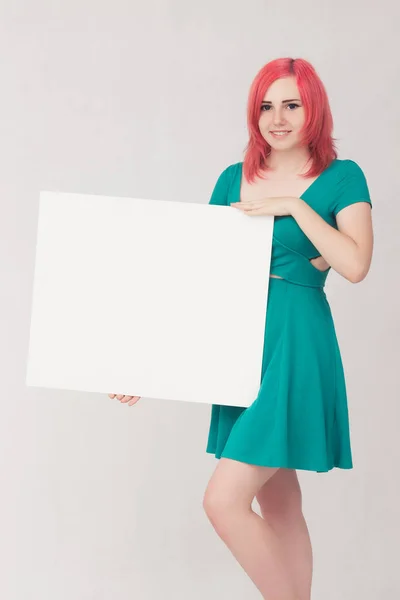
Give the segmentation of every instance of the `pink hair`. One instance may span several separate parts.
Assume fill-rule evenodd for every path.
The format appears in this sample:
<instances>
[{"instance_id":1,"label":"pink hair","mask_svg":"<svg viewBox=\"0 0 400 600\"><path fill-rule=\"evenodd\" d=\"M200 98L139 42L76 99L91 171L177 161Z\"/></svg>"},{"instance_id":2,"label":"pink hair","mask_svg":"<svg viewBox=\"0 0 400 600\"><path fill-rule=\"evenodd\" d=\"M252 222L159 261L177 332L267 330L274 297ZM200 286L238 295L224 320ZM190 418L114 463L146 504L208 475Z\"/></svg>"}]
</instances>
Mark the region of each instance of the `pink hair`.
<instances>
[{"instance_id":1,"label":"pink hair","mask_svg":"<svg viewBox=\"0 0 400 600\"><path fill-rule=\"evenodd\" d=\"M243 174L249 182L253 182L256 176L260 175L261 169L268 170L265 161L271 151L271 147L262 136L259 129L259 121L262 101L270 85L277 79L294 76L305 111L306 118L302 132L302 143L308 145L311 158L311 168L302 176L311 177L319 175L338 156L332 135L333 121L326 90L315 70L309 62L303 59L280 58L267 63L258 73L251 84L248 101L247 112L247 123L249 134L249 140L245 150L245 155L243 163Z\"/></svg>"}]
</instances>

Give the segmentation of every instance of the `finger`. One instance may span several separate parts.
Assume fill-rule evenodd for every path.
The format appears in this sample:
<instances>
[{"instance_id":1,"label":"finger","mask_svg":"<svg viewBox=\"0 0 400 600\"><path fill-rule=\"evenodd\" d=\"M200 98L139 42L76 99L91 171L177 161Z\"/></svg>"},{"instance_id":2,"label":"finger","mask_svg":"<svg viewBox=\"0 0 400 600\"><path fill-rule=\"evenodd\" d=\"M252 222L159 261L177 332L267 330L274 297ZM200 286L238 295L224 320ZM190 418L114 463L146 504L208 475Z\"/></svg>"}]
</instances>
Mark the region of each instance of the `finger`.
<instances>
[{"instance_id":1,"label":"finger","mask_svg":"<svg viewBox=\"0 0 400 600\"><path fill-rule=\"evenodd\" d=\"M247 211L250 210L266 209L267 208L264 202L252 202L251 204L243 205L243 207L242 208Z\"/></svg>"},{"instance_id":2,"label":"finger","mask_svg":"<svg viewBox=\"0 0 400 600\"><path fill-rule=\"evenodd\" d=\"M123 394L118 394L117 397L117 399L121 401L124 396Z\"/></svg>"},{"instance_id":3,"label":"finger","mask_svg":"<svg viewBox=\"0 0 400 600\"><path fill-rule=\"evenodd\" d=\"M125 395L121 400L122 403L125 403L129 401L134 397L132 396Z\"/></svg>"},{"instance_id":4,"label":"finger","mask_svg":"<svg viewBox=\"0 0 400 600\"><path fill-rule=\"evenodd\" d=\"M247 212L246 214L249 216L262 215L266 215L265 210L261 208L256 208L258 209L253 209Z\"/></svg>"},{"instance_id":5,"label":"finger","mask_svg":"<svg viewBox=\"0 0 400 600\"><path fill-rule=\"evenodd\" d=\"M265 200L263 199L259 199L257 200L241 200L239 204L246 206L256 205L260 205L265 203Z\"/></svg>"},{"instance_id":6,"label":"finger","mask_svg":"<svg viewBox=\"0 0 400 600\"><path fill-rule=\"evenodd\" d=\"M245 214L249 214L251 212L255 210L253 207L247 206L240 206L242 207L238 207L241 212Z\"/></svg>"},{"instance_id":7,"label":"finger","mask_svg":"<svg viewBox=\"0 0 400 600\"><path fill-rule=\"evenodd\" d=\"M131 406L135 404L140 398L139 396L135 396L128 404L128 406Z\"/></svg>"},{"instance_id":8,"label":"finger","mask_svg":"<svg viewBox=\"0 0 400 600\"><path fill-rule=\"evenodd\" d=\"M115 396L115 394L108 394L108 395L112 400Z\"/></svg>"},{"instance_id":9,"label":"finger","mask_svg":"<svg viewBox=\"0 0 400 600\"><path fill-rule=\"evenodd\" d=\"M247 211L252 210L259 209L265 206L265 204L261 202L256 202L252 201L254 202L245 203L241 203L235 206L237 208L243 211Z\"/></svg>"},{"instance_id":10,"label":"finger","mask_svg":"<svg viewBox=\"0 0 400 600\"><path fill-rule=\"evenodd\" d=\"M266 205L264 201L254 201L244 206L247 208L258 208L265 207Z\"/></svg>"}]
</instances>

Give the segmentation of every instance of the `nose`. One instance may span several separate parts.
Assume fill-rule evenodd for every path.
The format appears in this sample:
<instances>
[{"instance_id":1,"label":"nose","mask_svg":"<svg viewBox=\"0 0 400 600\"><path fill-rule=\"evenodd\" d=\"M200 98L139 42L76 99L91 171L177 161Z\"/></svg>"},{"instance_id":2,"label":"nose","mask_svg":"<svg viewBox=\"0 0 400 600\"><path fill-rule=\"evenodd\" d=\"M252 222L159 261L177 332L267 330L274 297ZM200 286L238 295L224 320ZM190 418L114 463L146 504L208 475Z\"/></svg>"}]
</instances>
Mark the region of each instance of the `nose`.
<instances>
[{"instance_id":1,"label":"nose","mask_svg":"<svg viewBox=\"0 0 400 600\"><path fill-rule=\"evenodd\" d=\"M281 126L285 121L283 111L284 111L284 107L279 107L275 110L274 115L273 122L275 126Z\"/></svg>"}]
</instances>

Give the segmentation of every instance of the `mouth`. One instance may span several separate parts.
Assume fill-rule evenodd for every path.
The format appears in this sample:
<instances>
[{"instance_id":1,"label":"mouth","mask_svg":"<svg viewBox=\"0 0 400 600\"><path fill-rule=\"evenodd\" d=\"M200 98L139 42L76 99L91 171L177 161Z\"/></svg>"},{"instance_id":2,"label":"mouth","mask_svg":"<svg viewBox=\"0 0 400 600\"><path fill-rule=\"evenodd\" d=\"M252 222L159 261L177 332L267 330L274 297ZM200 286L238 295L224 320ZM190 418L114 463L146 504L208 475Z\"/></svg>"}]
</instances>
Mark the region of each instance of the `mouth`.
<instances>
[{"instance_id":1,"label":"mouth","mask_svg":"<svg viewBox=\"0 0 400 600\"><path fill-rule=\"evenodd\" d=\"M271 135L272 135L277 138L280 137L285 137L291 133L291 130L277 130L275 131L270 131Z\"/></svg>"}]
</instances>

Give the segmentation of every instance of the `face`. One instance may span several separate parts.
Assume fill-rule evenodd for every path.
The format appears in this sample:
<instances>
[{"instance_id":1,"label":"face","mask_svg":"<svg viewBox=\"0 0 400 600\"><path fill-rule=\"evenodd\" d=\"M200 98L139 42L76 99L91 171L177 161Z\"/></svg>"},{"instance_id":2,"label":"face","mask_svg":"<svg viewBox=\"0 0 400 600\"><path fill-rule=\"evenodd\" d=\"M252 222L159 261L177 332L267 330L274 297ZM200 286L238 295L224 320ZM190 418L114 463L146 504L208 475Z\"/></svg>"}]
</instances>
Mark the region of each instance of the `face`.
<instances>
[{"instance_id":1,"label":"face","mask_svg":"<svg viewBox=\"0 0 400 600\"><path fill-rule=\"evenodd\" d=\"M299 146L301 142L299 133L305 121L305 112L296 83L295 77L280 78L272 83L264 97L260 109L259 128L263 137L274 150L288 150ZM289 131L290 133L273 134L274 131Z\"/></svg>"}]
</instances>

